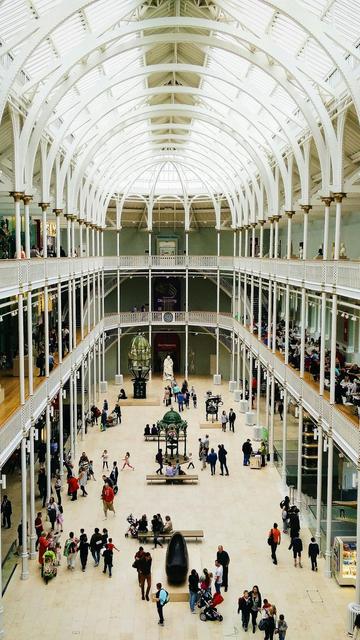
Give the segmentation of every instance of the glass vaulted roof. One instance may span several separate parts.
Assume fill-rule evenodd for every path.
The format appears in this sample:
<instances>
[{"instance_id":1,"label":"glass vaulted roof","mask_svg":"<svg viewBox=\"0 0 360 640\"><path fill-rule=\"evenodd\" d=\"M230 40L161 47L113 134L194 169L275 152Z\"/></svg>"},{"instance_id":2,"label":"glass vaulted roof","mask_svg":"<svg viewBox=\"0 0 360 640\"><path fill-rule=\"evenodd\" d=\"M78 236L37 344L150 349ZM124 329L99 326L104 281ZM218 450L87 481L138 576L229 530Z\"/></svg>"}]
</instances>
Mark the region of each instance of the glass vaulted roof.
<instances>
[{"instance_id":1,"label":"glass vaulted roof","mask_svg":"<svg viewBox=\"0 0 360 640\"><path fill-rule=\"evenodd\" d=\"M258 176L269 177L273 161L282 157L306 134L323 125L328 110L353 87L348 79L356 76L359 62L360 0L187 0L15 0L3 0L0 4L0 68L4 95L22 106L28 125L23 137L29 144L29 165L44 132L54 149L105 195L136 193L148 196L171 193L188 196L205 193L227 194L232 197Z\"/></svg>"}]
</instances>

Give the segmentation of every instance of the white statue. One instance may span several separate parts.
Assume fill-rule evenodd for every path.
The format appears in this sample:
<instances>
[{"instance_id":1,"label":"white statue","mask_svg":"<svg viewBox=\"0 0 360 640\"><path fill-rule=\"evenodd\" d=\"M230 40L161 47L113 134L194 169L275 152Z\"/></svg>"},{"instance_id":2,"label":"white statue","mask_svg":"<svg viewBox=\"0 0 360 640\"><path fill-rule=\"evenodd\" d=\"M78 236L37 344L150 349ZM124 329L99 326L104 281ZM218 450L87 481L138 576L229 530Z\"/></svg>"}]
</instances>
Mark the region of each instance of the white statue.
<instances>
[{"instance_id":1,"label":"white statue","mask_svg":"<svg viewBox=\"0 0 360 640\"><path fill-rule=\"evenodd\" d=\"M164 359L163 366L163 380L170 381L174 380L173 379L173 361L170 355L166 355L168 356Z\"/></svg>"},{"instance_id":2,"label":"white statue","mask_svg":"<svg viewBox=\"0 0 360 640\"><path fill-rule=\"evenodd\" d=\"M339 257L342 259L346 259L347 258L347 254L345 244L344 242L341 242L340 245Z\"/></svg>"}]
</instances>

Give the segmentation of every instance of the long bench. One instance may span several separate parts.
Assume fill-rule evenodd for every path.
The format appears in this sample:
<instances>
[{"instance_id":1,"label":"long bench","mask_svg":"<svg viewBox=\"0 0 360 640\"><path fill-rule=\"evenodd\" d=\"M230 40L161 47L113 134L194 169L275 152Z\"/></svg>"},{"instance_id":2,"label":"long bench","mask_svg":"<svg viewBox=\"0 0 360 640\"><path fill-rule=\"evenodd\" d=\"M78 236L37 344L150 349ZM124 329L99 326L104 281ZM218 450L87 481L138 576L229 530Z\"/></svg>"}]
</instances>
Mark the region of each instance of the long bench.
<instances>
[{"instance_id":1,"label":"long bench","mask_svg":"<svg viewBox=\"0 0 360 640\"><path fill-rule=\"evenodd\" d=\"M198 475L191 475L187 474L174 476L169 476L158 474L153 474L151 475L146 475L146 480L148 484L156 483L156 482L168 484L178 484L186 482L198 483Z\"/></svg>"},{"instance_id":2,"label":"long bench","mask_svg":"<svg viewBox=\"0 0 360 640\"><path fill-rule=\"evenodd\" d=\"M204 538L204 534L203 530L180 530L180 532L185 538L198 540ZM139 532L138 535L139 542L145 542L153 539L154 535L152 531L146 532ZM168 540L173 536L174 531L167 533L163 533L157 534L157 539L161 538L163 541Z\"/></svg>"},{"instance_id":3,"label":"long bench","mask_svg":"<svg viewBox=\"0 0 360 640\"><path fill-rule=\"evenodd\" d=\"M149 434L151 435L144 435L144 440L147 441L153 441L158 440L162 442L165 442L166 440L165 436L160 436L160 438L157 436L159 435L153 435ZM183 437L179 437L178 442L183 442L185 439Z\"/></svg>"}]
</instances>

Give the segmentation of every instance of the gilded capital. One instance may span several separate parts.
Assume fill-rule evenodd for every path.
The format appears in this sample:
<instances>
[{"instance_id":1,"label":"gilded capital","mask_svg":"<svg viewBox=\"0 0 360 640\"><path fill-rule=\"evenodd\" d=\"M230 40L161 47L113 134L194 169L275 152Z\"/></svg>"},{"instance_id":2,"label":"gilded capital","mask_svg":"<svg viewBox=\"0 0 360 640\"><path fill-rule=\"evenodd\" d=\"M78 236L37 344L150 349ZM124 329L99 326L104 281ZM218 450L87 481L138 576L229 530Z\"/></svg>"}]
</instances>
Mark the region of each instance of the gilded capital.
<instances>
[{"instance_id":1,"label":"gilded capital","mask_svg":"<svg viewBox=\"0 0 360 640\"><path fill-rule=\"evenodd\" d=\"M25 192L12 191L14 192L9 192L9 195L14 198L14 201L17 202L18 202L23 199L24 193Z\"/></svg>"},{"instance_id":2,"label":"gilded capital","mask_svg":"<svg viewBox=\"0 0 360 640\"><path fill-rule=\"evenodd\" d=\"M288 210L284 212L287 217L291 219L295 214L295 211L293 210Z\"/></svg>"},{"instance_id":3,"label":"gilded capital","mask_svg":"<svg viewBox=\"0 0 360 640\"><path fill-rule=\"evenodd\" d=\"M61 215L63 211L63 209L58 208L54 208L56 209L53 209L53 213L57 216Z\"/></svg>"},{"instance_id":4,"label":"gilded capital","mask_svg":"<svg viewBox=\"0 0 360 640\"><path fill-rule=\"evenodd\" d=\"M338 193L334 193L333 196L336 203L341 203L344 198L346 198L346 196L347 194L343 192L336 192Z\"/></svg>"},{"instance_id":5,"label":"gilded capital","mask_svg":"<svg viewBox=\"0 0 360 640\"><path fill-rule=\"evenodd\" d=\"M325 205L326 207L330 207L331 204L334 200L335 199L331 196L325 196L327 197L322 197L321 200Z\"/></svg>"},{"instance_id":6,"label":"gilded capital","mask_svg":"<svg viewBox=\"0 0 360 640\"><path fill-rule=\"evenodd\" d=\"M24 203L24 205L28 205L32 202L33 198L33 196L32 195L28 195L24 194L22 197L22 199Z\"/></svg>"},{"instance_id":7,"label":"gilded capital","mask_svg":"<svg viewBox=\"0 0 360 640\"><path fill-rule=\"evenodd\" d=\"M41 203L38 203L38 205L42 210L43 212L47 212L46 211L50 205L50 203L43 202L39 202Z\"/></svg>"},{"instance_id":8,"label":"gilded capital","mask_svg":"<svg viewBox=\"0 0 360 640\"><path fill-rule=\"evenodd\" d=\"M300 205L302 210L304 211L304 213L308 214L311 209L312 209L312 205L308 204L304 205Z\"/></svg>"}]
</instances>

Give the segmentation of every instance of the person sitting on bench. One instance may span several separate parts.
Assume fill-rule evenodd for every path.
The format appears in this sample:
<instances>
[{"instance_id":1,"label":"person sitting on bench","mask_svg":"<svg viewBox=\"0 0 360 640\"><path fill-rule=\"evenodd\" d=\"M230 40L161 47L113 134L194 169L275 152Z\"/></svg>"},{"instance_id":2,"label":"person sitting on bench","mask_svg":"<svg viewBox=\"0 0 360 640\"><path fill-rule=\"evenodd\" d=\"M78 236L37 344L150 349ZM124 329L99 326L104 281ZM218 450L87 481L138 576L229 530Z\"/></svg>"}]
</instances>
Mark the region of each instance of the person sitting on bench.
<instances>
[{"instance_id":1,"label":"person sitting on bench","mask_svg":"<svg viewBox=\"0 0 360 640\"><path fill-rule=\"evenodd\" d=\"M144 431L144 436L150 436L151 434L150 428L149 424L146 424Z\"/></svg>"},{"instance_id":2,"label":"person sitting on bench","mask_svg":"<svg viewBox=\"0 0 360 640\"><path fill-rule=\"evenodd\" d=\"M176 471L175 467L174 467L169 463L166 468L165 471L165 476L169 477L173 477L176 475L175 471Z\"/></svg>"},{"instance_id":3,"label":"person sitting on bench","mask_svg":"<svg viewBox=\"0 0 360 640\"><path fill-rule=\"evenodd\" d=\"M165 523L162 530L163 533L168 534L172 532L173 531L173 527L171 519L169 515L166 515L165 519Z\"/></svg>"},{"instance_id":4,"label":"person sitting on bench","mask_svg":"<svg viewBox=\"0 0 360 640\"><path fill-rule=\"evenodd\" d=\"M156 425L154 424L153 423L151 430L151 435L158 435L158 430Z\"/></svg>"}]
</instances>

